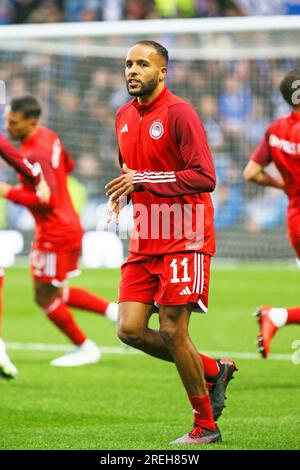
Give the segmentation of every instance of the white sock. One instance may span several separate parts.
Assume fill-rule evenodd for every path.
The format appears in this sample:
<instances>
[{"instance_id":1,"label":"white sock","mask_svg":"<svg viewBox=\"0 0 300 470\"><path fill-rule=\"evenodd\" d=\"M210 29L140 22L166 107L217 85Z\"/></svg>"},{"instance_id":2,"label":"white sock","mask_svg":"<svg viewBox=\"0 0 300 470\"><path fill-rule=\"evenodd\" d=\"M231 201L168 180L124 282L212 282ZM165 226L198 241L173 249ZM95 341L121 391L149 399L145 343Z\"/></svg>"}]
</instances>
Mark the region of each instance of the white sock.
<instances>
[{"instance_id":1,"label":"white sock","mask_svg":"<svg viewBox=\"0 0 300 470\"><path fill-rule=\"evenodd\" d=\"M6 350L4 340L3 342L2 338L0 338L0 352L5 351Z\"/></svg>"},{"instance_id":2,"label":"white sock","mask_svg":"<svg viewBox=\"0 0 300 470\"><path fill-rule=\"evenodd\" d=\"M113 302L111 302L106 309L105 314L107 318L116 323L118 319L118 304Z\"/></svg>"},{"instance_id":3,"label":"white sock","mask_svg":"<svg viewBox=\"0 0 300 470\"><path fill-rule=\"evenodd\" d=\"M283 308L271 308L269 314L271 320L277 328L283 327L286 324L288 315L287 309Z\"/></svg>"}]
</instances>

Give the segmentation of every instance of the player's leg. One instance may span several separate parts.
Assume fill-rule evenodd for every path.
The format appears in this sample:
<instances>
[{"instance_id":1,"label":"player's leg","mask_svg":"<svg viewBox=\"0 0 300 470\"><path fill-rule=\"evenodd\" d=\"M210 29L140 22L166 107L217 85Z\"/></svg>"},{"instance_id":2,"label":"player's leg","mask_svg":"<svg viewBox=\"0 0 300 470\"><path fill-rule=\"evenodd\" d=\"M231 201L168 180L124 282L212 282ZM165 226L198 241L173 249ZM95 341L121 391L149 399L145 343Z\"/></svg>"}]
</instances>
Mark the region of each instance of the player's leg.
<instances>
[{"instance_id":1,"label":"player's leg","mask_svg":"<svg viewBox=\"0 0 300 470\"><path fill-rule=\"evenodd\" d=\"M60 289L48 283L42 282L35 279L34 285L35 297L36 302L44 312L49 320L67 336L73 344L77 346L73 351L63 356L53 360L51 364L55 366L68 367L77 366L95 363L100 360L100 352L98 347L89 339L85 335L79 327L71 313L67 307L62 301Z\"/></svg>"},{"instance_id":2,"label":"player's leg","mask_svg":"<svg viewBox=\"0 0 300 470\"><path fill-rule=\"evenodd\" d=\"M159 331L154 329L149 328L148 322L150 316L153 311L153 299L158 289L157 276L154 276L146 269L144 264L136 263L125 263L122 268L122 274L120 287L119 310L119 324L118 333L119 337L124 343L141 350L148 354L165 361L174 362L173 358L164 341ZM224 406L226 388L236 369L234 362L228 359L217 360L198 353L202 360L204 367L205 375L209 388L214 418L216 421L222 413Z\"/></svg>"},{"instance_id":3,"label":"player's leg","mask_svg":"<svg viewBox=\"0 0 300 470\"><path fill-rule=\"evenodd\" d=\"M80 345L86 340L86 337L76 323L72 315L61 299L61 290L50 283L46 283L35 279L34 282L34 296L36 304L43 310L49 320L68 337L73 344Z\"/></svg>"},{"instance_id":4,"label":"player's leg","mask_svg":"<svg viewBox=\"0 0 300 470\"><path fill-rule=\"evenodd\" d=\"M173 359L166 347L158 331L149 328L148 322L153 310L153 305L149 304L150 303L123 301L119 305L118 336L122 342L157 358L172 362L173 362Z\"/></svg>"},{"instance_id":5,"label":"player's leg","mask_svg":"<svg viewBox=\"0 0 300 470\"><path fill-rule=\"evenodd\" d=\"M30 256L31 270L34 281L34 285L35 301L44 312L48 318L53 323L77 346L75 350L70 353L52 361L51 364L58 366L75 366L98 362L101 355L99 348L89 339L84 334L75 321L68 307L63 303L61 287L65 284L70 267L70 259L69 252L49 252L38 249L34 247Z\"/></svg>"},{"instance_id":6,"label":"player's leg","mask_svg":"<svg viewBox=\"0 0 300 470\"><path fill-rule=\"evenodd\" d=\"M300 307L288 308L276 308L269 306L261 306L252 314L255 316L259 326L259 334L257 338L257 343L258 351L263 358L267 358L270 352L271 342L277 330L289 324L300 324ZM295 207L290 207L288 213L287 221L288 223L288 233L291 245L294 250L298 260L300 260L300 210Z\"/></svg>"},{"instance_id":7,"label":"player's leg","mask_svg":"<svg viewBox=\"0 0 300 470\"><path fill-rule=\"evenodd\" d=\"M160 333L174 361L186 391L194 413L194 425L193 429L190 433L175 441L176 444L214 442L221 440L221 436L219 431L216 427L211 408L209 396L204 375L204 369L202 361L197 350L191 340L188 329L191 311L191 307L187 305L181 305L179 306L161 306L159 315L160 323Z\"/></svg>"},{"instance_id":8,"label":"player's leg","mask_svg":"<svg viewBox=\"0 0 300 470\"><path fill-rule=\"evenodd\" d=\"M152 312L152 306L141 302L121 302L119 306L119 323L118 336L124 342L153 356L175 362L180 375L185 386L195 413L195 429L191 432L192 436L184 436L184 442L190 440L194 443L213 442L220 440L220 434L215 425L210 404L209 397L203 374L203 364L197 351L192 344L187 331L189 317L190 313L187 307L171 307L169 312L165 306L162 315L160 332L148 329L148 322Z\"/></svg>"},{"instance_id":9,"label":"player's leg","mask_svg":"<svg viewBox=\"0 0 300 470\"><path fill-rule=\"evenodd\" d=\"M176 253L164 256L163 265L155 267L160 273L160 287L155 299L160 306L167 305L189 305L190 311L200 311L204 313L208 311L208 300L210 277L210 256L200 253ZM236 370L236 366L233 360L226 358L219 359L217 360L199 353L203 365L205 378L209 388L211 404L215 421L221 416L223 410L226 397L226 389Z\"/></svg>"},{"instance_id":10,"label":"player's leg","mask_svg":"<svg viewBox=\"0 0 300 470\"><path fill-rule=\"evenodd\" d=\"M167 348L158 330L150 329L148 323L150 316L155 310L153 305L154 297L158 290L158 276L151 274L145 267L144 263L125 263L122 267L119 301L119 333L120 338L124 343L142 350L147 353L153 356L166 361L173 362L173 358ZM216 360L203 355L199 353L204 364L206 375L211 378L219 373L219 367ZM142 318L139 323L138 318Z\"/></svg>"},{"instance_id":11,"label":"player's leg","mask_svg":"<svg viewBox=\"0 0 300 470\"><path fill-rule=\"evenodd\" d=\"M258 351L263 358L267 358L270 352L271 342L277 330L289 324L300 324L300 307L288 308L276 308L268 306L261 306L253 314L256 318L259 325L260 330L257 339L257 343Z\"/></svg>"},{"instance_id":12,"label":"player's leg","mask_svg":"<svg viewBox=\"0 0 300 470\"><path fill-rule=\"evenodd\" d=\"M118 307L117 303L111 302L98 296L93 294L85 289L77 287L64 286L62 293L62 298L65 304L71 307L96 313L105 316L112 321L116 323L118 316ZM64 256L64 263L68 270L67 277L71 277L79 273L78 264L81 252L81 248L67 251Z\"/></svg>"},{"instance_id":13,"label":"player's leg","mask_svg":"<svg viewBox=\"0 0 300 470\"><path fill-rule=\"evenodd\" d=\"M2 300L2 292L4 281L4 272L2 268L0 268L0 376L7 379L15 378L19 374L15 366L11 361L6 351L5 343L2 339L2 305L3 307Z\"/></svg>"},{"instance_id":14,"label":"player's leg","mask_svg":"<svg viewBox=\"0 0 300 470\"><path fill-rule=\"evenodd\" d=\"M118 336L124 343L141 350L146 353L160 359L170 362L175 362L165 343L159 330L156 330L149 328L148 321L153 312L153 306L154 305L136 302L121 302L119 305L119 321ZM198 352L198 353L202 360L207 378L212 380L220 371L217 360L204 355Z\"/></svg>"},{"instance_id":15,"label":"player's leg","mask_svg":"<svg viewBox=\"0 0 300 470\"><path fill-rule=\"evenodd\" d=\"M73 287L67 286L63 288L63 300L65 304L71 307L96 313L100 315L105 316L113 322L117 322L118 316L118 304L114 302L111 302L84 289L77 287Z\"/></svg>"}]
</instances>

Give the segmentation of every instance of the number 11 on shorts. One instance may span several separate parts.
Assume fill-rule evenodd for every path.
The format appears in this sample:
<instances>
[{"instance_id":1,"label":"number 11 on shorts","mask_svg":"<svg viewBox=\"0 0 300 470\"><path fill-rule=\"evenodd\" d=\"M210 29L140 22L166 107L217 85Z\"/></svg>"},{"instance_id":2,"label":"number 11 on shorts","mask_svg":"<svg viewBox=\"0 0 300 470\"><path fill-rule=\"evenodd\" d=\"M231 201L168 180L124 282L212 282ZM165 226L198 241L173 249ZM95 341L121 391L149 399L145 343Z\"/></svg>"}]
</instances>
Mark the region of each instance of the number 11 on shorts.
<instances>
[{"instance_id":1,"label":"number 11 on shorts","mask_svg":"<svg viewBox=\"0 0 300 470\"><path fill-rule=\"evenodd\" d=\"M191 279L188 275L188 259L186 256L180 263L181 266L183 266L183 277L180 279L178 276L178 262L177 258L174 258L170 264L170 266L173 270L173 275L170 282L173 283L185 282L189 282L192 280Z\"/></svg>"}]
</instances>

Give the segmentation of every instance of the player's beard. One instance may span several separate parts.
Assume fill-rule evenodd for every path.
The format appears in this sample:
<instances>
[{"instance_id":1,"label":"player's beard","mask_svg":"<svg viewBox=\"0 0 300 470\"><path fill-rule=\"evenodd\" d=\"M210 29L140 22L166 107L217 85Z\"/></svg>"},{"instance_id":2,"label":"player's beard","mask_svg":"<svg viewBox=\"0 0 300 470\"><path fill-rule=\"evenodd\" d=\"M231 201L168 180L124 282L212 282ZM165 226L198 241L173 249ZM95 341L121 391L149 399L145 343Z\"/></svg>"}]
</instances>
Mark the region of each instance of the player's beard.
<instances>
[{"instance_id":1,"label":"player's beard","mask_svg":"<svg viewBox=\"0 0 300 470\"><path fill-rule=\"evenodd\" d=\"M139 97L147 95L151 95L153 91L154 91L158 84L158 81L154 78L150 80L145 84L141 83L140 87L138 90L134 90L130 91L129 84L128 80L127 82L126 80L126 84L128 92L131 96L135 96Z\"/></svg>"}]
</instances>

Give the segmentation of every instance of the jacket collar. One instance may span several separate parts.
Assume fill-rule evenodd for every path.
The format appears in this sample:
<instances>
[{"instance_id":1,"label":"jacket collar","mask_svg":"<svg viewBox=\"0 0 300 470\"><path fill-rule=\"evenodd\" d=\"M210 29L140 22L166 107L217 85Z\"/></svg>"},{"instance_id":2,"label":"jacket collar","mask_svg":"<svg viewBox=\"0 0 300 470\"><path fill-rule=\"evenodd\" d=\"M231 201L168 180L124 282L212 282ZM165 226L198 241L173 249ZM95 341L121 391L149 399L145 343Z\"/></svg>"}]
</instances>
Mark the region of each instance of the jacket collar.
<instances>
[{"instance_id":1,"label":"jacket collar","mask_svg":"<svg viewBox=\"0 0 300 470\"><path fill-rule=\"evenodd\" d=\"M151 109L152 110L158 107L162 104L165 99L168 92L168 90L166 86L165 86L161 93L155 98L151 101L146 103L138 103L137 98L134 99L132 105L137 109L139 113L146 112Z\"/></svg>"}]
</instances>

